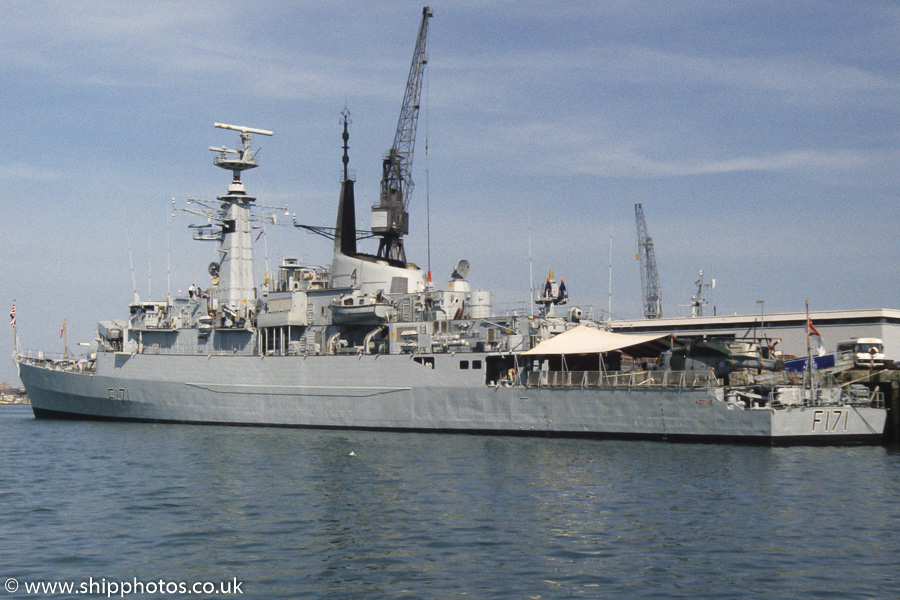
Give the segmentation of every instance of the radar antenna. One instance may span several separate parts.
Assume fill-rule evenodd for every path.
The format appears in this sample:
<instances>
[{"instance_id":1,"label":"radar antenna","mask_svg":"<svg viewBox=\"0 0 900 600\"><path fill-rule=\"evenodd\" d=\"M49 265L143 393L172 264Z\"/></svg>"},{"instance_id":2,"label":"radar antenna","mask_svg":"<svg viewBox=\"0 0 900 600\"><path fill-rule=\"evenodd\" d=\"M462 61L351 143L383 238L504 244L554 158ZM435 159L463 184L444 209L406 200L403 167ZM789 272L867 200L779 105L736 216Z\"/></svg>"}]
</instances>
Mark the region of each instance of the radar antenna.
<instances>
[{"instance_id":1,"label":"radar antenna","mask_svg":"<svg viewBox=\"0 0 900 600\"><path fill-rule=\"evenodd\" d=\"M260 149L251 149L251 134L271 136L275 134L271 131L243 126L238 126L221 123L214 123L214 127L239 132L242 145L241 149L231 149L225 146L210 146L209 150L218 153L214 158L214 165L233 172L233 180L228 189L228 195L220 197L214 202L198 198L188 198L186 208L176 208L173 201L173 210L184 212L206 219L206 223L187 226L194 230L194 239L201 241L221 241L231 228L228 219L228 201L236 199L252 202L254 210L248 217L251 222L278 225L278 214L290 215L287 206L270 206L256 203L254 198L248 196L240 179L240 172L260 166L256 159ZM287 225L286 219L282 219L282 224Z\"/></svg>"},{"instance_id":2,"label":"radar antenna","mask_svg":"<svg viewBox=\"0 0 900 600\"><path fill-rule=\"evenodd\" d=\"M393 145L383 159L383 177L381 182L380 203L372 207L371 224L372 232L381 236L377 257L406 261L402 237L409 232L408 208L414 184L411 175L416 129L425 67L427 60L425 53L428 19L434 15L427 5L423 9L422 17Z\"/></svg>"},{"instance_id":3,"label":"radar antenna","mask_svg":"<svg viewBox=\"0 0 900 600\"><path fill-rule=\"evenodd\" d=\"M265 130L241 126L237 126L220 123L214 123L214 127L241 132L242 149L230 149L224 146L218 147L209 147L209 150L218 153L214 160L214 164L221 168L232 171L233 175L232 184L229 188L229 192L243 193L245 191L240 180L240 172L260 166L255 159L260 149L252 150L250 146L252 134L272 136L274 132Z\"/></svg>"}]
</instances>

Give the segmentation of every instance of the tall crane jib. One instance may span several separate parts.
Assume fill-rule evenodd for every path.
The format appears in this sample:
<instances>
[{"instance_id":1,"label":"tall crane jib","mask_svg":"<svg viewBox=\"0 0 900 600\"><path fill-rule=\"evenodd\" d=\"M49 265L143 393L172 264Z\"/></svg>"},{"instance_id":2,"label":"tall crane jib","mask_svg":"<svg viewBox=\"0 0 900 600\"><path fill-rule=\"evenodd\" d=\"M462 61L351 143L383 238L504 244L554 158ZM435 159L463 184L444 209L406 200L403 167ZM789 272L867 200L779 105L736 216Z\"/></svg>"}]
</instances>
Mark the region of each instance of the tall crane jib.
<instances>
[{"instance_id":1,"label":"tall crane jib","mask_svg":"<svg viewBox=\"0 0 900 600\"><path fill-rule=\"evenodd\" d=\"M393 145L384 157L379 204L372 207L371 231L381 237L377 257L406 261L402 237L409 232L408 207L414 185L411 176L416 131L425 66L427 62L425 53L428 19L434 15L427 5L423 10L422 17Z\"/></svg>"},{"instance_id":2,"label":"tall crane jib","mask_svg":"<svg viewBox=\"0 0 900 600\"><path fill-rule=\"evenodd\" d=\"M635 208L637 231L638 252L636 257L640 262L641 283L642 285L644 318L649 319L662 318L662 306L659 279L652 240L649 235L641 204L636 204Z\"/></svg>"}]
</instances>

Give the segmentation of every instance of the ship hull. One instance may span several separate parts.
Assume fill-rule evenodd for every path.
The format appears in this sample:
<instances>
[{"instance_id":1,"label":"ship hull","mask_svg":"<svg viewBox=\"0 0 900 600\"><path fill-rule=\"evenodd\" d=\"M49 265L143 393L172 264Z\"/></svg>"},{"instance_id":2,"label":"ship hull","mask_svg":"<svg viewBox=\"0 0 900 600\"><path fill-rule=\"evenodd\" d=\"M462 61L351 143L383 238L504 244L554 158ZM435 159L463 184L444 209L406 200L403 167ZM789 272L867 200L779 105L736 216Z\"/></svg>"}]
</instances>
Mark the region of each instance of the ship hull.
<instances>
[{"instance_id":1,"label":"ship hull","mask_svg":"<svg viewBox=\"0 0 900 600\"><path fill-rule=\"evenodd\" d=\"M81 373L20 363L19 371L37 417L270 426L570 436L742 442L768 444L881 443L887 411L866 406L799 407L784 409L746 409L721 400L721 390L702 388L564 388L488 385L481 370L459 370L460 355L439 356L428 367L405 356L178 356L101 353L94 371Z\"/></svg>"}]
</instances>

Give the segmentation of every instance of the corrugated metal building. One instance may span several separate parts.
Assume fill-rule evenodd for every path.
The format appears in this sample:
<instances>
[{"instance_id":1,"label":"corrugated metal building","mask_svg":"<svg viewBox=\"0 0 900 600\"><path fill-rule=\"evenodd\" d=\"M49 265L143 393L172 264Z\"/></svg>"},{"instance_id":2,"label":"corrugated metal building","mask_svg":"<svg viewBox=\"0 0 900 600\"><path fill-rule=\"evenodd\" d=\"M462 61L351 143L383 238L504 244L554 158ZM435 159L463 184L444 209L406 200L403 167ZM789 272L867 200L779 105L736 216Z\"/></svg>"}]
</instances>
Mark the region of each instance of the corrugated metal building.
<instances>
[{"instance_id":1,"label":"corrugated metal building","mask_svg":"<svg viewBox=\"0 0 900 600\"><path fill-rule=\"evenodd\" d=\"M784 353L799 356L806 356L806 313L799 312L756 315L745 315L666 318L650 320L612 321L611 326L612 331L622 333L673 333L677 336L705 336L709 339L718 338L757 338L782 339L776 348ZM834 351L839 341L857 337L873 337L882 339L885 345L885 356L891 360L900 360L900 309L865 309L858 310L820 311L810 312L810 319L815 327L821 334L827 351Z\"/></svg>"}]
</instances>

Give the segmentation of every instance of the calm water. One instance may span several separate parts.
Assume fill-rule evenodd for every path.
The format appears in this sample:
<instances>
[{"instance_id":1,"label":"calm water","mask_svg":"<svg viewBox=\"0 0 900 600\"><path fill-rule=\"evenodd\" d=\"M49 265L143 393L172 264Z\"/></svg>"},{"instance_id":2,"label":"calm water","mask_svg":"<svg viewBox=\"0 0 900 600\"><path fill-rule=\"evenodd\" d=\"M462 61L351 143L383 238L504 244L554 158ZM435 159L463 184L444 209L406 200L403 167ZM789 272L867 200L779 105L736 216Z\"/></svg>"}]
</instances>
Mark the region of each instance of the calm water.
<instances>
[{"instance_id":1,"label":"calm water","mask_svg":"<svg viewBox=\"0 0 900 600\"><path fill-rule=\"evenodd\" d=\"M75 597L25 594L24 581L93 581L241 582L242 597L249 598L751 598L899 598L900 588L900 451L890 448L773 448L628 442L74 422L33 420L28 407L0 407L2 525L0 529L0 583L14 577L19 584L17 593L0 592L0 598ZM179 597L169 593L126 597Z\"/></svg>"}]
</instances>

